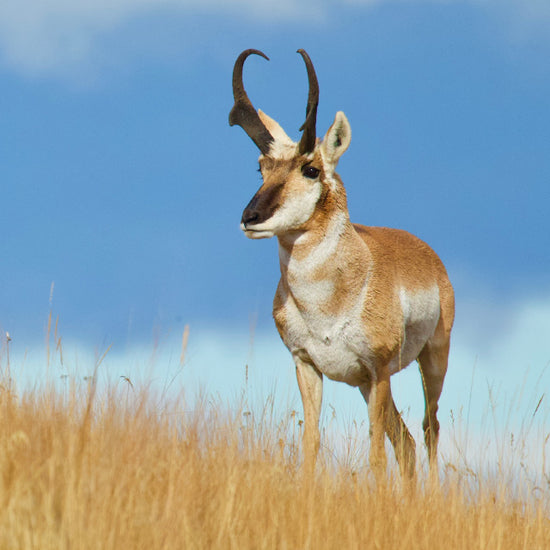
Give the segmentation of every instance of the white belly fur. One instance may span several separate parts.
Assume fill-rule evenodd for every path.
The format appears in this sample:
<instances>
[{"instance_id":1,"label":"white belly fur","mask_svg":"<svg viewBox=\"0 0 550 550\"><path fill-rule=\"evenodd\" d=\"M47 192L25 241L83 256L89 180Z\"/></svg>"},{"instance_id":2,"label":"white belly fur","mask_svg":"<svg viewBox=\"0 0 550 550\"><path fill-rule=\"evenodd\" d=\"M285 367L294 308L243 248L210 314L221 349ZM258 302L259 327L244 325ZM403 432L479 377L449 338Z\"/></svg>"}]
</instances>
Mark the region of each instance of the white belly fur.
<instances>
[{"instance_id":1,"label":"white belly fur","mask_svg":"<svg viewBox=\"0 0 550 550\"><path fill-rule=\"evenodd\" d=\"M287 299L284 306L287 325L284 341L293 355L301 350L305 350L317 368L330 379L341 381L353 386L363 383L367 377L374 377L372 347L367 339L361 318L362 301L348 311L342 313L338 316L320 315L319 310L307 312L300 312L292 299ZM415 360L427 341L434 333L440 315L439 290L436 286L429 290L410 292L402 289L399 294L403 312L403 327L404 339L400 351L389 364L391 375L399 371Z\"/></svg>"}]
</instances>

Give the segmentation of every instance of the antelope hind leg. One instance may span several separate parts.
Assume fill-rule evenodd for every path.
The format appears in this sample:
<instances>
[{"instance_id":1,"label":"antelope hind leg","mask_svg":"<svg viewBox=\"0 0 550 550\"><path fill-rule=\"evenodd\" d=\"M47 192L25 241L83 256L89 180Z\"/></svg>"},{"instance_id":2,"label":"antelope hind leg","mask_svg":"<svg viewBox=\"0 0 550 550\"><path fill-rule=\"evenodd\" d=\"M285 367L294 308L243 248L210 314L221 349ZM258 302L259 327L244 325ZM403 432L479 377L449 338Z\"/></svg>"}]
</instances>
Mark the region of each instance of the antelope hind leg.
<instances>
[{"instance_id":1,"label":"antelope hind leg","mask_svg":"<svg viewBox=\"0 0 550 550\"><path fill-rule=\"evenodd\" d=\"M424 436L429 458L430 474L434 477L438 478L437 453L439 434L439 423L437 417L438 405L438 401L442 391L443 383L447 368L449 347L448 344L441 346L427 344L420 354L418 360L421 373L425 400L425 413L423 424Z\"/></svg>"},{"instance_id":2,"label":"antelope hind leg","mask_svg":"<svg viewBox=\"0 0 550 550\"><path fill-rule=\"evenodd\" d=\"M402 475L410 479L414 478L416 461L415 442L396 407L391 392L391 388L388 380L387 389L387 398L385 416L385 423L384 430L387 434L394 449L395 453L400 469ZM369 408L369 416L371 439L371 453L380 453L380 447L384 445L383 431L382 434L382 442L376 441L376 437L380 438L380 432L375 435L375 420L380 413L375 410L378 393L377 386L370 381L360 386L360 390ZM383 456L383 466L386 463L384 447L382 448ZM377 458L375 455L374 459L376 462Z\"/></svg>"}]
</instances>

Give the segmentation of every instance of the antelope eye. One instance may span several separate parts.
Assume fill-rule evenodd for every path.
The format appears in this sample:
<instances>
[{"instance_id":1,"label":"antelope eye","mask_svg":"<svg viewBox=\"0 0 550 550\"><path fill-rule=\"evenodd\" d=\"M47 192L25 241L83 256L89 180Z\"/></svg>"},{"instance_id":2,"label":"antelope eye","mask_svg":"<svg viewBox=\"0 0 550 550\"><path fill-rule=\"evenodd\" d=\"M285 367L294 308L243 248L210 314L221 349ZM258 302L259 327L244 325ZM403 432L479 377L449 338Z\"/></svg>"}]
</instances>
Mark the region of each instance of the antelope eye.
<instances>
[{"instance_id":1,"label":"antelope eye","mask_svg":"<svg viewBox=\"0 0 550 550\"><path fill-rule=\"evenodd\" d=\"M302 168L302 172L304 176L310 179L315 179L319 176L320 170L310 165L307 165Z\"/></svg>"}]
</instances>

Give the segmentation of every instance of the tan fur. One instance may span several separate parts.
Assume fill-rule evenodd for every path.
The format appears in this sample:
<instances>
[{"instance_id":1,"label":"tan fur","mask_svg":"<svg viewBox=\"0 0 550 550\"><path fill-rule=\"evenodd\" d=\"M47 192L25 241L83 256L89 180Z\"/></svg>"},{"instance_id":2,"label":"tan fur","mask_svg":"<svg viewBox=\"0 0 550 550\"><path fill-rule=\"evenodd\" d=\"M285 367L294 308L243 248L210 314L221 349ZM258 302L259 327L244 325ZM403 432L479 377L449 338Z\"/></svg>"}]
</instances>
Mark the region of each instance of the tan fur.
<instances>
[{"instance_id":1,"label":"tan fur","mask_svg":"<svg viewBox=\"0 0 550 550\"><path fill-rule=\"evenodd\" d=\"M435 473L438 430L437 405L446 371L454 309L453 290L442 262L427 244L405 231L352 224L349 218L346 195L342 182L334 170L340 157L349 145L351 134L345 114L339 112L322 143L318 142L312 154L301 155L277 123L262 112L260 117L275 139L268 154L259 157L264 182L243 214L242 228L250 238L278 236L281 278L274 300L273 313L278 331L295 360L305 417L304 443L306 467L312 470L319 445L318 425L321 403L323 375L359 387L368 404L371 429L371 466L380 473L385 464L384 433L389 436L403 472L412 477L415 466L415 444L396 408L391 393L390 376L415 360L419 361L426 402L424 429L432 469ZM319 169L318 178L306 177L306 167Z\"/></svg>"}]
</instances>

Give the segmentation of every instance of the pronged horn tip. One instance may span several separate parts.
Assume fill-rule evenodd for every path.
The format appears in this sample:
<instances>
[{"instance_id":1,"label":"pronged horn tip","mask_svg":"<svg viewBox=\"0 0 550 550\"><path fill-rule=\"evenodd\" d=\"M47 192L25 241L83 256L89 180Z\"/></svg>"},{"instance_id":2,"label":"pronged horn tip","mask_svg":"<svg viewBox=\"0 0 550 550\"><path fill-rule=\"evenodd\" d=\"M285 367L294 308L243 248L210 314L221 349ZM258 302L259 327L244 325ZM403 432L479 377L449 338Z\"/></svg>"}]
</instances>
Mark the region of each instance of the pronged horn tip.
<instances>
[{"instance_id":1,"label":"pronged horn tip","mask_svg":"<svg viewBox=\"0 0 550 550\"><path fill-rule=\"evenodd\" d=\"M308 100L306 110L306 118L304 124L300 127L300 131L304 130L299 145L299 150L300 154L304 154L312 152L315 146L316 138L316 119L319 96L319 87L317 77L311 60L305 49L298 49L297 52L301 55L305 62L308 76L309 85Z\"/></svg>"},{"instance_id":2,"label":"pronged horn tip","mask_svg":"<svg viewBox=\"0 0 550 550\"><path fill-rule=\"evenodd\" d=\"M243 66L245 61L249 55L254 54L258 55L268 60L270 59L261 51L254 49L247 49L240 54L235 63L233 73L233 85L234 105L229 115L229 124L232 126L236 124L241 126L258 147L263 154L268 154L271 144L274 140L270 133L263 123L245 91L243 81Z\"/></svg>"}]
</instances>

